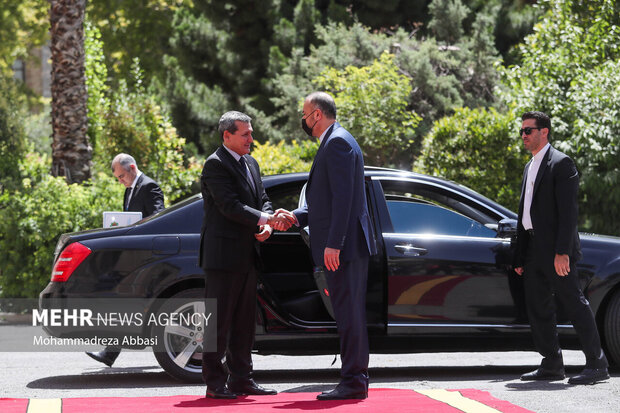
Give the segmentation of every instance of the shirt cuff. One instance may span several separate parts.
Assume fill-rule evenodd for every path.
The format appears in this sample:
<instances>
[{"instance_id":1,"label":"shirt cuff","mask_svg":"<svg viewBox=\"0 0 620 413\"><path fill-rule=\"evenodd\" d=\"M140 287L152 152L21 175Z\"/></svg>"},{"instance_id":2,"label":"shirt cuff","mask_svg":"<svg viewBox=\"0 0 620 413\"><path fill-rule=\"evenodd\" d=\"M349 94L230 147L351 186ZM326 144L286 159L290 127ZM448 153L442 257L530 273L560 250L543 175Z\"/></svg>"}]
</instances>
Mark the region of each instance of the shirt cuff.
<instances>
[{"instance_id":1,"label":"shirt cuff","mask_svg":"<svg viewBox=\"0 0 620 413\"><path fill-rule=\"evenodd\" d=\"M257 225L260 226L267 224L269 216L270 215L264 212L261 212L261 217L260 217L258 222Z\"/></svg>"}]
</instances>

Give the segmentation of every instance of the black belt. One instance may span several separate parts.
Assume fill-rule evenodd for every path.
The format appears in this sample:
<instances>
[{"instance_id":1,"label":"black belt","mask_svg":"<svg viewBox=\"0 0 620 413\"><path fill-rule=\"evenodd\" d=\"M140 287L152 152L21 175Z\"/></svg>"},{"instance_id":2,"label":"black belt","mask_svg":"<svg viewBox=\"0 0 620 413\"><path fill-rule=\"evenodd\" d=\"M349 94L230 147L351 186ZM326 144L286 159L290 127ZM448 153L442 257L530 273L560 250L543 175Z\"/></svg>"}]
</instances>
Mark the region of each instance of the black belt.
<instances>
[{"instance_id":1,"label":"black belt","mask_svg":"<svg viewBox=\"0 0 620 413\"><path fill-rule=\"evenodd\" d=\"M529 237L533 238L534 236L534 230L532 229L527 229L526 232L527 233Z\"/></svg>"}]
</instances>

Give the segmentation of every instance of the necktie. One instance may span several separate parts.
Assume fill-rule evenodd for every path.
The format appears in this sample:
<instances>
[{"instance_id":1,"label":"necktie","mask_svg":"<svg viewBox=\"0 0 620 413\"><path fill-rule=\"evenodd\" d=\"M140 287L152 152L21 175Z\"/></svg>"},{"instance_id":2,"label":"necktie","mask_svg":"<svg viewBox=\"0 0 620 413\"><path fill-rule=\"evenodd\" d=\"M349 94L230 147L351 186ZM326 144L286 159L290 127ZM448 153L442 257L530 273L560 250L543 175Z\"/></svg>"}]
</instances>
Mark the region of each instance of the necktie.
<instances>
[{"instance_id":1,"label":"necktie","mask_svg":"<svg viewBox=\"0 0 620 413\"><path fill-rule=\"evenodd\" d=\"M125 210L127 211L132 197L134 188L132 187L130 187L129 190L129 194L127 198L127 201L125 206Z\"/></svg>"},{"instance_id":2,"label":"necktie","mask_svg":"<svg viewBox=\"0 0 620 413\"><path fill-rule=\"evenodd\" d=\"M252 177L246 164L245 160L243 156L241 156L239 160L239 162L240 166L243 171L244 174L251 185L252 189L255 190L255 185Z\"/></svg>"}]
</instances>

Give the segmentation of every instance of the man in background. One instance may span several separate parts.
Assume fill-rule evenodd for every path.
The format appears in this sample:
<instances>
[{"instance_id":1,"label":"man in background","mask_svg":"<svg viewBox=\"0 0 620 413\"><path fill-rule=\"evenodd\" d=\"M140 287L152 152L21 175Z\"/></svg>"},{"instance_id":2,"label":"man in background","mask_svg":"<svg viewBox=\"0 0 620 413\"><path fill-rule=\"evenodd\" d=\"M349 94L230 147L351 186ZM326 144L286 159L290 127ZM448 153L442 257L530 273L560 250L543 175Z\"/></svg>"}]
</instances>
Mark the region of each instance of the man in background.
<instances>
[{"instance_id":1,"label":"man in background","mask_svg":"<svg viewBox=\"0 0 620 413\"><path fill-rule=\"evenodd\" d=\"M138 169L135 159L130 155L122 153L114 157L110 167L117 180L126 187L122 211L138 212L142 212L142 218L148 217L164 209L164 196L162 190L156 182ZM109 346L103 350L98 352L86 352L92 358L111 367L119 355L121 350L119 347Z\"/></svg>"}]
</instances>

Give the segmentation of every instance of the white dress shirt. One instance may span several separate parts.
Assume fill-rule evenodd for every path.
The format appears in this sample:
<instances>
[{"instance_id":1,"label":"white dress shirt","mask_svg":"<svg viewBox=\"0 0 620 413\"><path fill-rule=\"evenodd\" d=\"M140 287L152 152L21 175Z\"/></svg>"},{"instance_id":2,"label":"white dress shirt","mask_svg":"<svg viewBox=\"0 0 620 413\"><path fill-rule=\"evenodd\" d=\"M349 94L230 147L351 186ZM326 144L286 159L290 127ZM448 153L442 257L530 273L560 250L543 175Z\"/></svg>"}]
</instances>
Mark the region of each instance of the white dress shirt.
<instances>
[{"instance_id":1,"label":"white dress shirt","mask_svg":"<svg viewBox=\"0 0 620 413\"><path fill-rule=\"evenodd\" d=\"M533 229L533 225L530 212L533 196L534 186L539 169L546 152L550 149L550 145L548 142L533 158L532 162L531 162L527 173L523 213L522 220L523 227L527 230Z\"/></svg>"}]
</instances>

